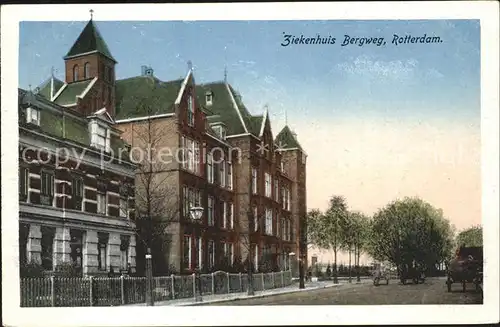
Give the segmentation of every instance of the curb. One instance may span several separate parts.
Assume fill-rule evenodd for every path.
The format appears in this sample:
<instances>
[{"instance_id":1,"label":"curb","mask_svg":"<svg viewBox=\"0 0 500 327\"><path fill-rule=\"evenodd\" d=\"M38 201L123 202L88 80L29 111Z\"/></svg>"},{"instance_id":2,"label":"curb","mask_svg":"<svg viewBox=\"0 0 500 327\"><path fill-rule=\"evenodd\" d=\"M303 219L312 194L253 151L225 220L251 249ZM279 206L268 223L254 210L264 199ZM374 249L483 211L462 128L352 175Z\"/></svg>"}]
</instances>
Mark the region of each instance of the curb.
<instances>
[{"instance_id":1,"label":"curb","mask_svg":"<svg viewBox=\"0 0 500 327\"><path fill-rule=\"evenodd\" d=\"M216 299L203 302L187 303L172 304L172 306L200 306L205 304L225 302L229 302L250 299L261 298L269 296L273 296L277 295L288 294L306 291L323 289L328 288L335 287L339 287L344 284L330 284L322 286L313 288L295 289L282 292L263 294L258 294L250 296L244 295L239 296L229 299Z\"/></svg>"}]
</instances>

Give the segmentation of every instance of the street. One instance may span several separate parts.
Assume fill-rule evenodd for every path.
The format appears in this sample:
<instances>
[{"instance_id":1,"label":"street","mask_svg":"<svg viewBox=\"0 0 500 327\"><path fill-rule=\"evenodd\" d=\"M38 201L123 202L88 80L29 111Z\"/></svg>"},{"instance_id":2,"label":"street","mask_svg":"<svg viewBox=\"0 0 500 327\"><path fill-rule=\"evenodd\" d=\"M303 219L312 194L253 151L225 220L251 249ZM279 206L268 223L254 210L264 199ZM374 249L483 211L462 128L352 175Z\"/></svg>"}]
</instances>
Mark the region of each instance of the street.
<instances>
[{"instance_id":1,"label":"street","mask_svg":"<svg viewBox=\"0 0 500 327\"><path fill-rule=\"evenodd\" d=\"M444 278L427 278L425 283L416 285L412 284L401 285L395 280L391 280L390 285L381 285L377 287L367 281L360 284L345 284L340 286L308 291L298 292L258 298L208 304L206 305L319 305L364 305L368 304L381 305L408 304L482 304L482 294L475 291L474 285L471 284L467 285L467 291L463 293L459 284L454 284L451 293L447 292Z\"/></svg>"}]
</instances>

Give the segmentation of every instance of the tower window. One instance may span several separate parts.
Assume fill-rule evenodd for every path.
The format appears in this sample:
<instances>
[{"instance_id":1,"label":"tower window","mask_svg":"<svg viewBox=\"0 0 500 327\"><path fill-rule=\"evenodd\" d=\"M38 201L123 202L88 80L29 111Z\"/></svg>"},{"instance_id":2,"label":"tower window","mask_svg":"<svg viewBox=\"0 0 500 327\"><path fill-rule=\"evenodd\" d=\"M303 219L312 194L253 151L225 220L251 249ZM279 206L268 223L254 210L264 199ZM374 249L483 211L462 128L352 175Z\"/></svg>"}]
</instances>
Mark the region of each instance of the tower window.
<instances>
[{"instance_id":1,"label":"tower window","mask_svg":"<svg viewBox=\"0 0 500 327\"><path fill-rule=\"evenodd\" d=\"M73 81L77 81L78 79L78 65L74 65L73 70Z\"/></svg>"},{"instance_id":2,"label":"tower window","mask_svg":"<svg viewBox=\"0 0 500 327\"><path fill-rule=\"evenodd\" d=\"M84 78L89 78L90 76L90 63L86 62L88 63L85 63L84 68Z\"/></svg>"},{"instance_id":3,"label":"tower window","mask_svg":"<svg viewBox=\"0 0 500 327\"><path fill-rule=\"evenodd\" d=\"M212 105L213 96L211 92L208 92L205 94L206 104L208 106Z\"/></svg>"}]
</instances>

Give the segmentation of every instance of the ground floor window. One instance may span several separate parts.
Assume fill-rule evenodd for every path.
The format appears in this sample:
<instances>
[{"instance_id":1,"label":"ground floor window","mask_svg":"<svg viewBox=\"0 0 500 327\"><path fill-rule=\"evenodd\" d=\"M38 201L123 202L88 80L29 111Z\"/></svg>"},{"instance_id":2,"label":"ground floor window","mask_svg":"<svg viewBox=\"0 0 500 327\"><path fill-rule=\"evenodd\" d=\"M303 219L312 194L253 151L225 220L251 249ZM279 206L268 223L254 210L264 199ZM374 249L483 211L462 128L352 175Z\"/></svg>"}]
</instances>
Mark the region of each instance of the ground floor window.
<instances>
[{"instance_id":1,"label":"ground floor window","mask_svg":"<svg viewBox=\"0 0 500 327\"><path fill-rule=\"evenodd\" d=\"M29 230L30 226L27 224L20 224L19 227L19 261L21 265L28 263L27 247L29 234Z\"/></svg>"},{"instance_id":2,"label":"ground floor window","mask_svg":"<svg viewBox=\"0 0 500 327\"><path fill-rule=\"evenodd\" d=\"M53 270L53 253L54 243L55 229L54 227L42 226L41 231L42 235L41 244L41 253L42 267L46 270Z\"/></svg>"},{"instance_id":3,"label":"ground floor window","mask_svg":"<svg viewBox=\"0 0 500 327\"><path fill-rule=\"evenodd\" d=\"M208 243L208 265L209 269L212 269L215 265L215 243L213 240L209 240Z\"/></svg>"},{"instance_id":4,"label":"ground floor window","mask_svg":"<svg viewBox=\"0 0 500 327\"><path fill-rule=\"evenodd\" d=\"M192 262L191 258L192 254L191 249L192 249L191 242L191 236L187 235L184 236L183 251L183 261L184 267L186 270L190 270L191 268L191 262Z\"/></svg>"},{"instance_id":5,"label":"ground floor window","mask_svg":"<svg viewBox=\"0 0 500 327\"><path fill-rule=\"evenodd\" d=\"M122 235L121 237L120 252L120 266L121 270L126 270L128 269L129 259L128 260L129 254L130 236L126 235Z\"/></svg>"},{"instance_id":6,"label":"ground floor window","mask_svg":"<svg viewBox=\"0 0 500 327\"><path fill-rule=\"evenodd\" d=\"M84 236L84 232L80 230L76 230L72 229L70 232L71 241L70 242L71 254L71 258L72 262L75 266L77 268L81 269L83 265L82 261L83 259L83 252Z\"/></svg>"},{"instance_id":7,"label":"ground floor window","mask_svg":"<svg viewBox=\"0 0 500 327\"><path fill-rule=\"evenodd\" d=\"M109 238L109 234L103 233L98 233L98 269L101 271L107 271L107 252Z\"/></svg>"}]
</instances>

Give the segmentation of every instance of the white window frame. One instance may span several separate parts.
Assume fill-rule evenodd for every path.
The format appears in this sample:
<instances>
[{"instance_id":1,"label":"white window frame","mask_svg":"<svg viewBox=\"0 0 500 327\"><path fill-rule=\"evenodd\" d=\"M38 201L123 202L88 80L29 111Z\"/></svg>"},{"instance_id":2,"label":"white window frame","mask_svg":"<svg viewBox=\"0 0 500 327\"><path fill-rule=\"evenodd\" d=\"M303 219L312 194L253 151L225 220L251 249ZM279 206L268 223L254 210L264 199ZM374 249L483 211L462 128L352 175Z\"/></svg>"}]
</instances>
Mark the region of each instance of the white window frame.
<instances>
[{"instance_id":1,"label":"white window frame","mask_svg":"<svg viewBox=\"0 0 500 327\"><path fill-rule=\"evenodd\" d=\"M265 234L268 235L272 235L273 230L272 225L273 217L273 213L272 209L266 208L265 219Z\"/></svg>"},{"instance_id":2,"label":"white window frame","mask_svg":"<svg viewBox=\"0 0 500 327\"><path fill-rule=\"evenodd\" d=\"M279 201L279 180L280 179L276 178L274 180L274 197L275 201Z\"/></svg>"},{"instance_id":3,"label":"white window frame","mask_svg":"<svg viewBox=\"0 0 500 327\"><path fill-rule=\"evenodd\" d=\"M213 240L209 240L207 244L207 249L209 259L208 266L209 269L214 267L215 265L215 241Z\"/></svg>"},{"instance_id":4,"label":"white window frame","mask_svg":"<svg viewBox=\"0 0 500 327\"><path fill-rule=\"evenodd\" d=\"M227 202L224 202L223 200L222 204L223 212L222 216L223 220L222 228L225 229L227 228Z\"/></svg>"},{"instance_id":5,"label":"white window frame","mask_svg":"<svg viewBox=\"0 0 500 327\"><path fill-rule=\"evenodd\" d=\"M188 122L187 122L189 126L194 126L194 120L195 122L194 113L194 100L192 95L189 95L188 98L188 102L187 106L188 112Z\"/></svg>"},{"instance_id":6,"label":"white window frame","mask_svg":"<svg viewBox=\"0 0 500 327\"><path fill-rule=\"evenodd\" d=\"M259 227L259 222L258 211L258 207L256 206L253 207L254 223L254 231L258 231Z\"/></svg>"},{"instance_id":7,"label":"white window frame","mask_svg":"<svg viewBox=\"0 0 500 327\"><path fill-rule=\"evenodd\" d=\"M258 270L259 264L259 249L258 244L255 244L254 247L254 262L255 270Z\"/></svg>"},{"instance_id":8,"label":"white window frame","mask_svg":"<svg viewBox=\"0 0 500 327\"><path fill-rule=\"evenodd\" d=\"M103 215L107 215L107 193L97 192L96 200L97 206L97 213Z\"/></svg>"},{"instance_id":9,"label":"white window frame","mask_svg":"<svg viewBox=\"0 0 500 327\"><path fill-rule=\"evenodd\" d=\"M188 235L184 235L183 242L184 242L183 251L183 258L182 260L184 264L184 255L185 257L184 248L187 237L188 245L188 265L187 269L190 270L192 266L192 236Z\"/></svg>"},{"instance_id":10,"label":"white window frame","mask_svg":"<svg viewBox=\"0 0 500 327\"><path fill-rule=\"evenodd\" d=\"M287 187L287 210L290 211L291 207L291 193L289 189Z\"/></svg>"},{"instance_id":11,"label":"white window frame","mask_svg":"<svg viewBox=\"0 0 500 327\"><path fill-rule=\"evenodd\" d=\"M270 174L266 172L265 175L265 196L269 198L273 197L272 196L271 174L270 176Z\"/></svg>"},{"instance_id":12,"label":"white window frame","mask_svg":"<svg viewBox=\"0 0 500 327\"><path fill-rule=\"evenodd\" d=\"M120 217L127 218L128 218L128 202L126 198L120 197Z\"/></svg>"},{"instance_id":13,"label":"white window frame","mask_svg":"<svg viewBox=\"0 0 500 327\"><path fill-rule=\"evenodd\" d=\"M221 188L226 186L226 161L224 160L222 160L219 165L220 174L220 178L219 180Z\"/></svg>"},{"instance_id":14,"label":"white window frame","mask_svg":"<svg viewBox=\"0 0 500 327\"><path fill-rule=\"evenodd\" d=\"M258 192L258 173L256 168L252 168L252 190L253 194L257 194Z\"/></svg>"},{"instance_id":15,"label":"white window frame","mask_svg":"<svg viewBox=\"0 0 500 327\"><path fill-rule=\"evenodd\" d=\"M213 154L212 152L208 152L207 155L207 182L213 184L214 182L214 169Z\"/></svg>"},{"instance_id":16,"label":"white window frame","mask_svg":"<svg viewBox=\"0 0 500 327\"><path fill-rule=\"evenodd\" d=\"M30 123L35 125L40 126L40 114L41 114L39 109L32 107L28 107L26 111L27 111L26 115L26 119L27 123Z\"/></svg>"},{"instance_id":17,"label":"white window frame","mask_svg":"<svg viewBox=\"0 0 500 327\"><path fill-rule=\"evenodd\" d=\"M207 214L207 222L209 226L213 226L214 224L214 208L215 200L213 196L208 196L208 200L207 207L208 207Z\"/></svg>"},{"instance_id":18,"label":"white window frame","mask_svg":"<svg viewBox=\"0 0 500 327\"><path fill-rule=\"evenodd\" d=\"M234 207L233 203L229 203L229 213L228 211L229 219L229 227L230 229L234 229Z\"/></svg>"},{"instance_id":19,"label":"white window frame","mask_svg":"<svg viewBox=\"0 0 500 327\"><path fill-rule=\"evenodd\" d=\"M211 93L206 93L205 96L206 105L208 106L212 105L213 101L213 94Z\"/></svg>"},{"instance_id":20,"label":"white window frame","mask_svg":"<svg viewBox=\"0 0 500 327\"><path fill-rule=\"evenodd\" d=\"M234 244L232 243L226 243L228 242L224 243L224 255L227 259L229 257L230 260L229 261L231 265L234 263Z\"/></svg>"},{"instance_id":21,"label":"white window frame","mask_svg":"<svg viewBox=\"0 0 500 327\"><path fill-rule=\"evenodd\" d=\"M198 250L197 257L197 262L196 264L198 269L202 269L203 267L203 254L202 239L201 237L197 237L196 241L197 243L197 252Z\"/></svg>"},{"instance_id":22,"label":"white window frame","mask_svg":"<svg viewBox=\"0 0 500 327\"><path fill-rule=\"evenodd\" d=\"M233 188L233 174L232 163L233 162L229 161L227 163L227 183L226 183L229 190L232 190Z\"/></svg>"}]
</instances>

